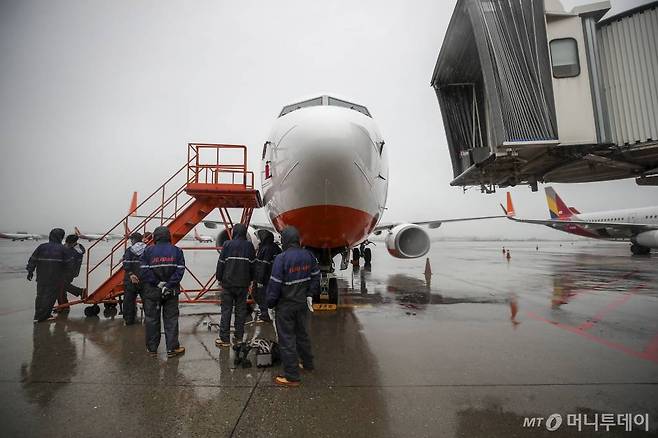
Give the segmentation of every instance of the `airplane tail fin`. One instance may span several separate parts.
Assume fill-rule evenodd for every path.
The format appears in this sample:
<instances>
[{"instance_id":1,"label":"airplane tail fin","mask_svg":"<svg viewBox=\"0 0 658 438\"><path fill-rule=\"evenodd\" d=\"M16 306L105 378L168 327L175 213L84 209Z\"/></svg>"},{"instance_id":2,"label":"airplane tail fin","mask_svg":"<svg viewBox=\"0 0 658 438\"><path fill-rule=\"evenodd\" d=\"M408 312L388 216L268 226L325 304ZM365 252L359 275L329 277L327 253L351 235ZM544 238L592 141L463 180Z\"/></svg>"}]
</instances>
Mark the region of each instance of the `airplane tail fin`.
<instances>
[{"instance_id":1,"label":"airplane tail fin","mask_svg":"<svg viewBox=\"0 0 658 438\"><path fill-rule=\"evenodd\" d=\"M78 228L77 227L76 225L74 228L75 234L76 236L80 236L82 234Z\"/></svg>"},{"instance_id":2,"label":"airplane tail fin","mask_svg":"<svg viewBox=\"0 0 658 438\"><path fill-rule=\"evenodd\" d=\"M545 191L551 219L567 219L573 216L574 213L572 209L568 207L552 187L546 187Z\"/></svg>"},{"instance_id":3,"label":"airplane tail fin","mask_svg":"<svg viewBox=\"0 0 658 438\"><path fill-rule=\"evenodd\" d=\"M137 193L135 190L132 195L132 196L129 208L129 214L130 216L134 216L136 215L137 205Z\"/></svg>"}]
</instances>

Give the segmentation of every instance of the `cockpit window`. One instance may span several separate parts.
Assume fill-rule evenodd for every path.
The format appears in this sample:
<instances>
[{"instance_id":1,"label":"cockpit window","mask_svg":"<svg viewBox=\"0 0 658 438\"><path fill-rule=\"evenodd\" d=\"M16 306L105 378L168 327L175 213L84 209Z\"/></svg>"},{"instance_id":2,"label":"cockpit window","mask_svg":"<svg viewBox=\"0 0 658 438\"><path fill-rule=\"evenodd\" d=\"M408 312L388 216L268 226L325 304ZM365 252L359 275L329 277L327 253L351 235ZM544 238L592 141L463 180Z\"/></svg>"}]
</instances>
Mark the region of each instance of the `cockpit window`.
<instances>
[{"instance_id":1,"label":"cockpit window","mask_svg":"<svg viewBox=\"0 0 658 438\"><path fill-rule=\"evenodd\" d=\"M324 105L344 107L357 111L371 118L371 116L367 108L363 106L328 96L322 96L315 98L297 103L284 107L279 115L281 117L295 110L307 107Z\"/></svg>"},{"instance_id":2,"label":"cockpit window","mask_svg":"<svg viewBox=\"0 0 658 438\"><path fill-rule=\"evenodd\" d=\"M330 97L328 97L328 104L331 106L337 106L349 108L357 111L371 118L371 116L366 107L338 99Z\"/></svg>"},{"instance_id":3,"label":"cockpit window","mask_svg":"<svg viewBox=\"0 0 658 438\"><path fill-rule=\"evenodd\" d=\"M299 109L306 107L317 106L322 106L322 97L312 99L308 100L297 103L284 107L279 116L280 117L293 111Z\"/></svg>"}]
</instances>

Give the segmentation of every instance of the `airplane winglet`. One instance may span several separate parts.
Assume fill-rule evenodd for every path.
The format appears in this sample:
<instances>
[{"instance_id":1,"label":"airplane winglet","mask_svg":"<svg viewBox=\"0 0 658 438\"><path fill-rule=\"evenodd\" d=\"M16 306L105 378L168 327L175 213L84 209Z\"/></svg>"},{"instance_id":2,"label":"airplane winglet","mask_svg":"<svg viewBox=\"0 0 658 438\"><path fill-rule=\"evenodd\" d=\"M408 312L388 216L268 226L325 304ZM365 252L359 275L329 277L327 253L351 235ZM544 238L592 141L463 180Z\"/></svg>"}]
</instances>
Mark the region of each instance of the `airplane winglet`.
<instances>
[{"instance_id":1,"label":"airplane winglet","mask_svg":"<svg viewBox=\"0 0 658 438\"><path fill-rule=\"evenodd\" d=\"M507 207L508 208L504 209L507 216L509 217L513 217L515 216L515 212L512 200L511 193L507 191Z\"/></svg>"}]
</instances>

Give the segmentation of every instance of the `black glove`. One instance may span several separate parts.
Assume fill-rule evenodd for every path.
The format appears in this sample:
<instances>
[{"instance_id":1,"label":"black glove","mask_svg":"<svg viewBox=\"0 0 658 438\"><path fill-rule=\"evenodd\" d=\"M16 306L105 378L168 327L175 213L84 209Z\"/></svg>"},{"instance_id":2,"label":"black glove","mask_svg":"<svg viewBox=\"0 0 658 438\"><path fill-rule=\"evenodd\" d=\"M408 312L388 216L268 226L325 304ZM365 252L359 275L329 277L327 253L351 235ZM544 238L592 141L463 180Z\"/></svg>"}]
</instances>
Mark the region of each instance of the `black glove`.
<instances>
[{"instance_id":1,"label":"black glove","mask_svg":"<svg viewBox=\"0 0 658 438\"><path fill-rule=\"evenodd\" d=\"M27 280L30 281L32 281L33 277L33 272L28 272L27 276Z\"/></svg>"},{"instance_id":2,"label":"black glove","mask_svg":"<svg viewBox=\"0 0 658 438\"><path fill-rule=\"evenodd\" d=\"M167 299L175 295L175 290L166 286L162 288L162 297L163 299Z\"/></svg>"}]
</instances>

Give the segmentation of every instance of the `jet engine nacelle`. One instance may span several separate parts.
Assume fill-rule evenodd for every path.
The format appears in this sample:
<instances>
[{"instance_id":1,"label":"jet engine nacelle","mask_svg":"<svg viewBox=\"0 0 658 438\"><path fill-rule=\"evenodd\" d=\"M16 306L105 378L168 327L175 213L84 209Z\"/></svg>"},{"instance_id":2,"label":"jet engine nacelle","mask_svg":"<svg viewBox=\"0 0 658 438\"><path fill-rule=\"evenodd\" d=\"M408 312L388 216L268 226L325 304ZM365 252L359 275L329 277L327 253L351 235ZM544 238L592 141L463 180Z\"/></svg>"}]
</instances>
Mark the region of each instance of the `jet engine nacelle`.
<instances>
[{"instance_id":1,"label":"jet engine nacelle","mask_svg":"<svg viewBox=\"0 0 658 438\"><path fill-rule=\"evenodd\" d=\"M651 230L653 231L648 231L640 233L631 239L633 243L642 246L650 248L658 248L658 230Z\"/></svg>"},{"instance_id":2,"label":"jet engine nacelle","mask_svg":"<svg viewBox=\"0 0 658 438\"><path fill-rule=\"evenodd\" d=\"M256 230L252 227L250 225L247 229L247 240L252 243L256 251L258 250L259 240L256 234ZM228 234L225 228L218 233L218 234L215 240L215 247L222 247L225 241L229 240Z\"/></svg>"},{"instance_id":3,"label":"jet engine nacelle","mask_svg":"<svg viewBox=\"0 0 658 438\"><path fill-rule=\"evenodd\" d=\"M386 246L390 254L397 258L418 258L427 254L430 248L430 241L429 236L425 230L418 226L413 224L401 224L392 228L386 238Z\"/></svg>"}]
</instances>

